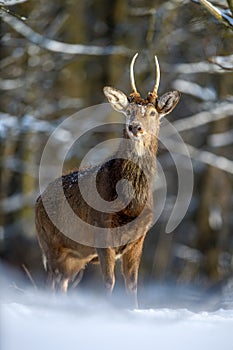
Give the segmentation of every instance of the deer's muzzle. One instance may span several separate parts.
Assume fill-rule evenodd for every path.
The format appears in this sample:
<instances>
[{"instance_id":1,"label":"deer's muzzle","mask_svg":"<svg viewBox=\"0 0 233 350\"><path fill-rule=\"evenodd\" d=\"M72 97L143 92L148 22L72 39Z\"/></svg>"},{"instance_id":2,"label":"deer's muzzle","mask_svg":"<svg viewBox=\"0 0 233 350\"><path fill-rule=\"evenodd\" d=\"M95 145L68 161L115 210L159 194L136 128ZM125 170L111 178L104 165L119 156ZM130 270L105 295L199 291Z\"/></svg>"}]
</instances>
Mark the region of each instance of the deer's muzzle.
<instances>
[{"instance_id":1,"label":"deer's muzzle","mask_svg":"<svg viewBox=\"0 0 233 350\"><path fill-rule=\"evenodd\" d=\"M139 135L143 133L143 131L142 127L140 123L132 123L128 125L128 131L129 135L133 135L134 137L138 137Z\"/></svg>"}]
</instances>

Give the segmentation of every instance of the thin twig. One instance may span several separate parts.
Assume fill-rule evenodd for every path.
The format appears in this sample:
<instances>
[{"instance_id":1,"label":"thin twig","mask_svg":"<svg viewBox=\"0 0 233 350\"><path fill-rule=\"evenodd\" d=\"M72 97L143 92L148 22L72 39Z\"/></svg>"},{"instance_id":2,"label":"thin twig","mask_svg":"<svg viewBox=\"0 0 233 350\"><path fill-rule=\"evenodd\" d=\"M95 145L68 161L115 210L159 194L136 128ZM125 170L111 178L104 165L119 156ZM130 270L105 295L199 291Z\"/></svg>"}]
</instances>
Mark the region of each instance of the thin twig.
<instances>
[{"instance_id":1,"label":"thin twig","mask_svg":"<svg viewBox=\"0 0 233 350\"><path fill-rule=\"evenodd\" d=\"M12 288L13 288L18 291L22 293L26 293L24 292L26 291L21 288L17 286L15 282L12 282L9 287Z\"/></svg>"},{"instance_id":2,"label":"thin twig","mask_svg":"<svg viewBox=\"0 0 233 350\"><path fill-rule=\"evenodd\" d=\"M232 71L233 69L233 55L230 55L226 56L214 56L209 58L208 61L217 65L221 68L225 70ZM230 66L225 66L228 65Z\"/></svg>"},{"instance_id":3,"label":"thin twig","mask_svg":"<svg viewBox=\"0 0 233 350\"><path fill-rule=\"evenodd\" d=\"M0 11L3 11L1 12L6 13L22 21L25 21L26 19L26 17L20 15L14 12L0 3Z\"/></svg>"},{"instance_id":4,"label":"thin twig","mask_svg":"<svg viewBox=\"0 0 233 350\"><path fill-rule=\"evenodd\" d=\"M22 263L22 267L24 270L32 285L35 290L39 289L38 288L30 272L27 267L23 264Z\"/></svg>"}]
</instances>

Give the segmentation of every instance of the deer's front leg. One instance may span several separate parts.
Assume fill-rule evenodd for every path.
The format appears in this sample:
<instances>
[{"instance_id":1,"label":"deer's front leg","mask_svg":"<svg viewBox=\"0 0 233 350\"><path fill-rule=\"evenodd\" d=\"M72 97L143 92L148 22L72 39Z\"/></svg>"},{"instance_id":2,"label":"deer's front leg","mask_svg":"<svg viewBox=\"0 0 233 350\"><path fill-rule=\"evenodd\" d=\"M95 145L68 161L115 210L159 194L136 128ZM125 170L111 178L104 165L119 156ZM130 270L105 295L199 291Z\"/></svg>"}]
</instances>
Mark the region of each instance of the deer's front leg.
<instances>
[{"instance_id":1,"label":"deer's front leg","mask_svg":"<svg viewBox=\"0 0 233 350\"><path fill-rule=\"evenodd\" d=\"M100 263L104 281L106 289L110 295L112 291L115 283L114 269L115 265L115 253L114 249L110 248L98 248L97 251Z\"/></svg>"},{"instance_id":2,"label":"deer's front leg","mask_svg":"<svg viewBox=\"0 0 233 350\"><path fill-rule=\"evenodd\" d=\"M122 264L126 290L130 297L133 305L136 308L138 308L137 289L138 275L138 271L141 257L144 239L144 236L143 236L135 242L132 243L132 247L131 245L128 250L123 254L122 260Z\"/></svg>"}]
</instances>

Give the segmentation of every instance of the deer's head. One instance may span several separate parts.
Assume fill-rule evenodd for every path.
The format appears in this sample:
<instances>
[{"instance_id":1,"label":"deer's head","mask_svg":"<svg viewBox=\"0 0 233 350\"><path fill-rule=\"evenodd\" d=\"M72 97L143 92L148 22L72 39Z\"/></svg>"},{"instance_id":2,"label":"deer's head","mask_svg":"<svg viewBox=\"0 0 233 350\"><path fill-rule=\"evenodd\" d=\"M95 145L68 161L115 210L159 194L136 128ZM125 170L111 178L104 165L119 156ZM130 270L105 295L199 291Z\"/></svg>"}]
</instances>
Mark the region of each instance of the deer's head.
<instances>
[{"instance_id":1,"label":"deer's head","mask_svg":"<svg viewBox=\"0 0 233 350\"><path fill-rule=\"evenodd\" d=\"M156 75L156 82L153 91L148 93L146 99L142 99L136 88L134 76L134 64L138 54L136 54L131 61L130 70L130 77L132 92L128 97L121 91L112 87L104 87L104 93L112 107L117 111L123 113L126 117L126 137L140 144L140 148L150 145L153 139L158 136L160 121L163 116L170 113L176 106L180 98L180 93L177 91L170 91L159 97L157 93L158 91L160 79L160 71L157 58L155 55Z\"/></svg>"}]
</instances>

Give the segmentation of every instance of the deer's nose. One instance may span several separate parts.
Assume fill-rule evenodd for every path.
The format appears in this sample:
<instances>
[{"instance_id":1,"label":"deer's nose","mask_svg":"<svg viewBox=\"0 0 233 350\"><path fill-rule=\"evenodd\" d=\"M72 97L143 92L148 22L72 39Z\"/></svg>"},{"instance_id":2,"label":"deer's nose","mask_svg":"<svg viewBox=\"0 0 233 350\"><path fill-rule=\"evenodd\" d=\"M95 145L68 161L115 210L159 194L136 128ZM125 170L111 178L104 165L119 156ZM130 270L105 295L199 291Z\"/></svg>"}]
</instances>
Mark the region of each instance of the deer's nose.
<instances>
[{"instance_id":1,"label":"deer's nose","mask_svg":"<svg viewBox=\"0 0 233 350\"><path fill-rule=\"evenodd\" d=\"M134 134L135 136L139 133L142 133L143 131L142 127L140 123L131 123L130 125L129 123L128 130Z\"/></svg>"}]
</instances>

